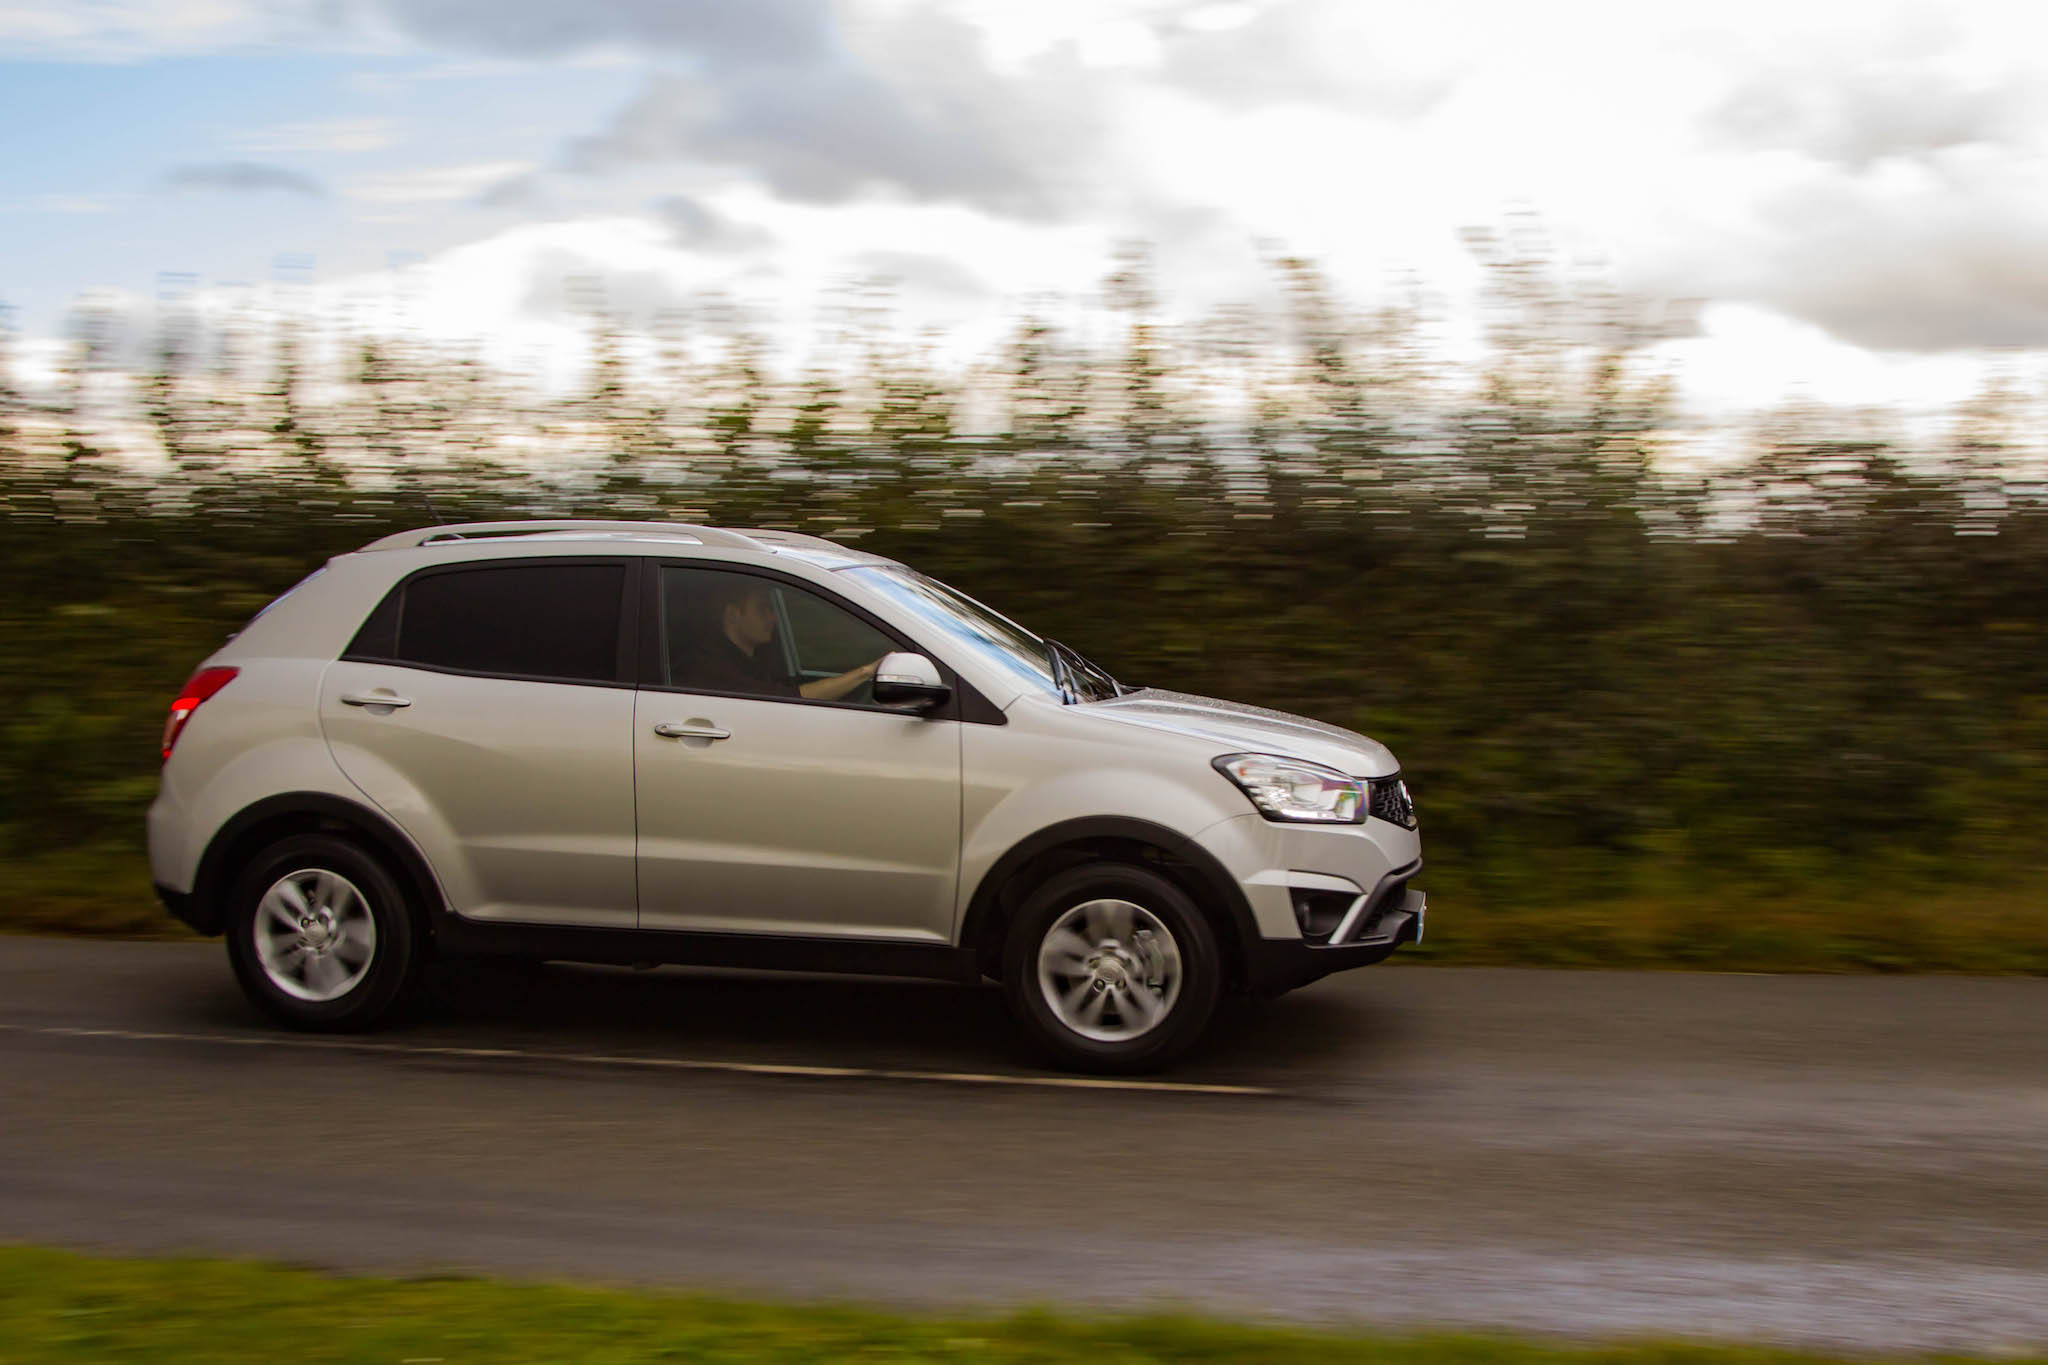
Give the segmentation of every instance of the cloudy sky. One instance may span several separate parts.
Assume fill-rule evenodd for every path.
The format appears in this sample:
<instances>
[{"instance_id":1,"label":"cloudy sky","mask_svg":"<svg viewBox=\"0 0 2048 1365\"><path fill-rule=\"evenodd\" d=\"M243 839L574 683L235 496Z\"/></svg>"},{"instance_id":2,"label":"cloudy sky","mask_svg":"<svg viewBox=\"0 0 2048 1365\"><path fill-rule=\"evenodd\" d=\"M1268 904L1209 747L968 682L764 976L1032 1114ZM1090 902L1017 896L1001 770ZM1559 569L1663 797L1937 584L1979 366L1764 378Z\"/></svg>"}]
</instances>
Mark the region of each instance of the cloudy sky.
<instances>
[{"instance_id":1,"label":"cloudy sky","mask_svg":"<svg viewBox=\"0 0 2048 1365\"><path fill-rule=\"evenodd\" d=\"M1460 230L1537 213L1564 254L1649 297L1699 301L1697 334L1662 345L1702 408L1760 406L1798 395L1842 402L1942 403L1969 392L1986 363L2024 370L2048 347L2048 12L2039 2L1635 4L1321 0L0 0L0 291L26 355L48 354L81 294L140 309L169 294L254 297L276 289L531 360L571 344L593 296L640 321L720 295L778 315L791 336L815 325L818 302L874 277L895 280L903 317L983 345L1031 299L1095 291L1120 240L1152 242L1169 310L1184 315L1273 294L1265 261L1278 249L1314 257L1361 304L1400 280L1420 281L1456 317L1477 278Z\"/></svg>"}]
</instances>

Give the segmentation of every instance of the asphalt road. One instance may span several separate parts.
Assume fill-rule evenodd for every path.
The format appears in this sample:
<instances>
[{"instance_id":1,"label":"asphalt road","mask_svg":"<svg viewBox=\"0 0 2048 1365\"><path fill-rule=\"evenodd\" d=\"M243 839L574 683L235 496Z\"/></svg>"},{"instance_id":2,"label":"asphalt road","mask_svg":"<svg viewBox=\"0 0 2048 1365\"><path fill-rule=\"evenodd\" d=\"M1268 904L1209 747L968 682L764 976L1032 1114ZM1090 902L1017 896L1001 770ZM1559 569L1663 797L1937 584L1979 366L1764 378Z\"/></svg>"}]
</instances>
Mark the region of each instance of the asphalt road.
<instances>
[{"instance_id":1,"label":"asphalt road","mask_svg":"<svg viewBox=\"0 0 2048 1365\"><path fill-rule=\"evenodd\" d=\"M218 946L0 939L0 1239L123 1251L223 1253L348 1269L469 1270L915 1305L1185 1306L1212 1313L1411 1326L1453 1324L1593 1336L1659 1333L1884 1350L2048 1348L2048 981L1671 975L1384 967L1333 978L1275 1003L1237 1008L1207 1052L1148 1090L1060 1085L1017 1054L996 993L921 983L567 968L454 982L397 1029L338 1043L270 1032L240 1002Z\"/></svg>"}]
</instances>

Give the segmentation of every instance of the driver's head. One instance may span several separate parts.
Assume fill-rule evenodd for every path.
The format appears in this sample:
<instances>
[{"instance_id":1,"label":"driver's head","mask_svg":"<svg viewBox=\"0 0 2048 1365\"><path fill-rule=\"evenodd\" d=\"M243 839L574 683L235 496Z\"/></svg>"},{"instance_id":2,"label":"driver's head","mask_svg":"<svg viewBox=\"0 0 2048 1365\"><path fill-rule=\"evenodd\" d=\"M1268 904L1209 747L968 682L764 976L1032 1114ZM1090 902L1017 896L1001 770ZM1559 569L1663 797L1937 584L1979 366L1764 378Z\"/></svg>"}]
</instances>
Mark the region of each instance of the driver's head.
<instances>
[{"instance_id":1,"label":"driver's head","mask_svg":"<svg viewBox=\"0 0 2048 1365\"><path fill-rule=\"evenodd\" d=\"M743 651L750 654L757 648L773 639L778 625L770 588L757 580L735 578L721 595L720 622L724 634Z\"/></svg>"}]
</instances>

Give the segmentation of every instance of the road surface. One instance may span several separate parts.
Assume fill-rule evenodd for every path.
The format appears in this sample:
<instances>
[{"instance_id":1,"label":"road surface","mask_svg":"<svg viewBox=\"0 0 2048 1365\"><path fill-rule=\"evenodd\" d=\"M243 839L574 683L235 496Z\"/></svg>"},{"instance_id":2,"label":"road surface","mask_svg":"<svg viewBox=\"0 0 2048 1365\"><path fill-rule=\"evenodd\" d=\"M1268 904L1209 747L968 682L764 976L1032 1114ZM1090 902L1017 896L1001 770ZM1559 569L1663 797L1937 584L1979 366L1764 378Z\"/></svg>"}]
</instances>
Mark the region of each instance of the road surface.
<instances>
[{"instance_id":1,"label":"road surface","mask_svg":"<svg viewBox=\"0 0 2048 1365\"><path fill-rule=\"evenodd\" d=\"M1275 1003L1235 1008L1209 1050L1150 1088L1064 1085L1016 1053L997 992L908 982L552 967L534 978L482 975L451 983L398 1028L349 1040L271 1032L240 1001L218 945L0 938L0 1239L126 1252L205 1252L346 1269L486 1271L524 1277L683 1286L758 1296L968 1308L1180 1306L1217 1314L1412 1327L1447 1324L1596 1337L1656 1333L1881 1350L2038 1351L2048 1346L2048 980L1783 977L1384 967L1335 977Z\"/></svg>"}]
</instances>

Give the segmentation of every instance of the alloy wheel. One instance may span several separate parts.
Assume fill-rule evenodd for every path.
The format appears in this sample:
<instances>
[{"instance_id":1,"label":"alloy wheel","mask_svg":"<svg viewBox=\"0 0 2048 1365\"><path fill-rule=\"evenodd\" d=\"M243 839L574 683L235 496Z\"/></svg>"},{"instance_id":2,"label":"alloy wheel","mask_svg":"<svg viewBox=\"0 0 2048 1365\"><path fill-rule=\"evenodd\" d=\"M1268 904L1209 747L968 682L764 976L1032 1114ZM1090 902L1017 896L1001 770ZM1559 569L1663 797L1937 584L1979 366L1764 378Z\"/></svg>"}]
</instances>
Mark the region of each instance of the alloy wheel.
<instances>
[{"instance_id":1,"label":"alloy wheel","mask_svg":"<svg viewBox=\"0 0 2048 1365\"><path fill-rule=\"evenodd\" d=\"M258 901L252 933L257 960L270 984L297 1000L321 1004L339 999L361 984L375 959L378 931L367 900L351 880L327 869L307 868L281 875Z\"/></svg>"},{"instance_id":2,"label":"alloy wheel","mask_svg":"<svg viewBox=\"0 0 2048 1365\"><path fill-rule=\"evenodd\" d=\"M1163 921L1145 907L1128 900L1105 898L1085 901L1069 908L1054 921L1042 940L1037 957L1037 976L1046 1003L1060 1023L1077 1035L1096 1042L1125 1042L1147 1035L1167 1018L1179 997L1184 973L1179 945Z\"/></svg>"}]
</instances>

